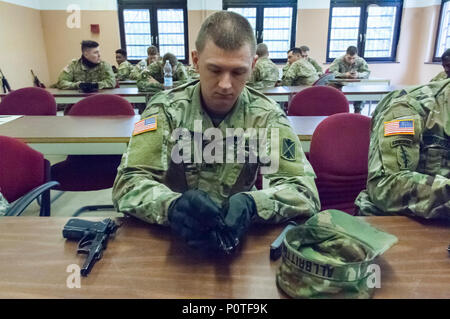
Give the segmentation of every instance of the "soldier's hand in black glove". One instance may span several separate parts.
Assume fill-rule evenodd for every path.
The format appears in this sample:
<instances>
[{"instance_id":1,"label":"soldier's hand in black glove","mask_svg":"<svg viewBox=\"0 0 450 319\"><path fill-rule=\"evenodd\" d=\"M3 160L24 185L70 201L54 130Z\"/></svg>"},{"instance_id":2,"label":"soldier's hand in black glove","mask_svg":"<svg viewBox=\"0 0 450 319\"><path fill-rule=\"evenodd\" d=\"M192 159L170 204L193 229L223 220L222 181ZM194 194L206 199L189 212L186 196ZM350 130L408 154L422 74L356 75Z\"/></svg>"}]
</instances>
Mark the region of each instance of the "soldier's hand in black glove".
<instances>
[{"instance_id":1,"label":"soldier's hand in black glove","mask_svg":"<svg viewBox=\"0 0 450 319\"><path fill-rule=\"evenodd\" d=\"M224 220L225 228L221 231L218 232L227 244L228 248L226 252L228 253L238 246L251 223L252 218L257 214L256 204L251 196L243 193L237 193L229 198L228 202L224 206L225 215Z\"/></svg>"},{"instance_id":2,"label":"soldier's hand in black glove","mask_svg":"<svg viewBox=\"0 0 450 319\"><path fill-rule=\"evenodd\" d=\"M180 236L190 245L200 249L203 244L205 249L211 249L215 244L215 237L212 233L222 219L220 207L215 204L206 192L199 190L189 190L171 204L168 211L168 219L173 232Z\"/></svg>"}]
</instances>

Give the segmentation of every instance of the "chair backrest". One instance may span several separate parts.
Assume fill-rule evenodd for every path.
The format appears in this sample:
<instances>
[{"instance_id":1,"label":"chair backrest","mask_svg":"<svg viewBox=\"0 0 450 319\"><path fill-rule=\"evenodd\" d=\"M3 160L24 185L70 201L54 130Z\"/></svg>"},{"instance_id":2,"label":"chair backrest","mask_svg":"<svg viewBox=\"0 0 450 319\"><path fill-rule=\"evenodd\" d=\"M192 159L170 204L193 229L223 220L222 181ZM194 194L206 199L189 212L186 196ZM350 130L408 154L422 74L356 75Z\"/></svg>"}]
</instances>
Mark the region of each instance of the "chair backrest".
<instances>
[{"instance_id":1,"label":"chair backrest","mask_svg":"<svg viewBox=\"0 0 450 319\"><path fill-rule=\"evenodd\" d=\"M13 202L27 193L36 187L41 185L48 181L49 174L46 170L47 164L42 154L34 150L24 143L11 137L0 136L0 188L2 193L9 202Z\"/></svg>"},{"instance_id":2,"label":"chair backrest","mask_svg":"<svg viewBox=\"0 0 450 319\"><path fill-rule=\"evenodd\" d=\"M67 115L86 116L118 115L135 115L134 110L132 105L125 99L120 96L116 95L106 94L96 94L85 98L76 103L70 110Z\"/></svg>"},{"instance_id":3,"label":"chair backrest","mask_svg":"<svg viewBox=\"0 0 450 319\"><path fill-rule=\"evenodd\" d=\"M323 209L334 208L343 210L354 215L354 201L362 189L365 189L366 185L368 170L368 155L370 140L370 131L371 119L366 116L350 113L341 113L330 116L321 122L314 131L311 142L309 158L311 164L316 172L317 178L316 182Z\"/></svg>"},{"instance_id":4,"label":"chair backrest","mask_svg":"<svg viewBox=\"0 0 450 319\"><path fill-rule=\"evenodd\" d=\"M288 115L293 116L326 116L338 113L349 113L349 102L343 93L336 89L328 86L314 86L305 89L299 92L293 97L289 103L288 111Z\"/></svg>"},{"instance_id":5,"label":"chair backrest","mask_svg":"<svg viewBox=\"0 0 450 319\"><path fill-rule=\"evenodd\" d=\"M3 97L0 103L0 114L5 115L26 115L33 116L44 115L53 116L57 114L57 108L55 99L52 94L44 89L36 87L28 87L13 91Z\"/></svg>"}]
</instances>

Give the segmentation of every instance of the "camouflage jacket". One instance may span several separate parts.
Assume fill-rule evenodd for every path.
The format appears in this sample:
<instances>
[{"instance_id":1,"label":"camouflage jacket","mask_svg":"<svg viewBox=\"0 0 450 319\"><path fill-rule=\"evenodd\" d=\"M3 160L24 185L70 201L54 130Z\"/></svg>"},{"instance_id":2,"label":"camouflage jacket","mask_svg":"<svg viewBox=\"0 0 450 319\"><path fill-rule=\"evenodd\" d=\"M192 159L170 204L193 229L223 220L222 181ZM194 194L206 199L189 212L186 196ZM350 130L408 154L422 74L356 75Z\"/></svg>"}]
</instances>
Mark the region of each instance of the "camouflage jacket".
<instances>
[{"instance_id":1,"label":"camouflage jacket","mask_svg":"<svg viewBox=\"0 0 450 319\"><path fill-rule=\"evenodd\" d=\"M443 71L439 73L433 78L432 78L430 82L440 81L444 80L448 78L447 75L448 74L444 71Z\"/></svg>"},{"instance_id":2,"label":"camouflage jacket","mask_svg":"<svg viewBox=\"0 0 450 319\"><path fill-rule=\"evenodd\" d=\"M116 85L116 79L113 71L111 65L104 61L101 61L99 65L91 69L90 69L83 64L80 59L74 59L69 65L64 68L58 79L56 86L60 89L78 89L81 82L95 82L99 84L99 89L114 88Z\"/></svg>"},{"instance_id":3,"label":"camouflage jacket","mask_svg":"<svg viewBox=\"0 0 450 319\"><path fill-rule=\"evenodd\" d=\"M117 80L122 81L129 80L133 79L131 77L131 73L134 68L134 66L128 61L124 61L119 65L117 73Z\"/></svg>"},{"instance_id":4,"label":"camouflage jacket","mask_svg":"<svg viewBox=\"0 0 450 319\"><path fill-rule=\"evenodd\" d=\"M139 91L146 92L158 91L164 89L164 66L162 60L153 63L148 66L147 69L141 72L137 81L137 86ZM176 87L189 81L189 77L183 64L178 62L175 72L173 72L173 86ZM160 83L150 83L148 80L152 78Z\"/></svg>"},{"instance_id":5,"label":"camouflage jacket","mask_svg":"<svg viewBox=\"0 0 450 319\"><path fill-rule=\"evenodd\" d=\"M450 219L450 146L449 138L450 132L450 80L432 83L403 91L395 91L387 96L379 103L372 119L371 138L369 152L369 167L367 189L359 194L355 202L363 215L408 215L426 218L443 218Z\"/></svg>"},{"instance_id":6,"label":"camouflage jacket","mask_svg":"<svg viewBox=\"0 0 450 319\"><path fill-rule=\"evenodd\" d=\"M358 72L358 78L362 78L366 79L370 76L370 71L367 63L362 57L357 57L354 63L350 65L346 63L343 56L342 56L335 59L331 64L329 68L329 73L334 73L336 77L344 77L344 74L348 72L354 71Z\"/></svg>"},{"instance_id":7,"label":"camouflage jacket","mask_svg":"<svg viewBox=\"0 0 450 319\"><path fill-rule=\"evenodd\" d=\"M282 85L288 86L307 85L311 85L319 79L319 75L313 65L304 59L299 59L290 65L288 68L285 66L286 71L283 74L282 81Z\"/></svg>"},{"instance_id":8,"label":"camouflage jacket","mask_svg":"<svg viewBox=\"0 0 450 319\"><path fill-rule=\"evenodd\" d=\"M257 190L253 187L259 165L240 161L207 163L204 159L195 161L195 156L189 152L188 157L194 156L194 160L178 164L172 159L180 138L174 135L176 128L186 128L188 137L201 135L205 130L214 128L211 118L202 108L200 82L195 81L174 89L158 93L150 101L142 116L143 119L156 117L157 129L131 137L127 152L123 156L113 188L113 202L119 211L135 216L149 223L168 224L167 216L169 205L185 191L189 189L199 189L207 192L213 200L220 206L232 195L239 192L247 192L255 201L260 221L275 223L298 216L310 216L319 211L320 205L317 189L314 182L315 174L304 154L298 138L291 128L288 120L276 103L253 89L245 87L239 97L233 109L217 127L225 137L227 128L269 128L268 141L263 149L270 149L271 128L278 132L279 138L273 141L284 145L273 148L275 157L278 162L278 169L264 175L270 182L269 188ZM205 135L196 146L205 152L216 140L210 141ZM186 141L188 148L193 147L191 142ZM230 141L237 143L232 135ZM224 143L225 139L216 138ZM277 153L282 148L282 154Z\"/></svg>"},{"instance_id":9,"label":"camouflage jacket","mask_svg":"<svg viewBox=\"0 0 450 319\"><path fill-rule=\"evenodd\" d=\"M9 207L9 204L0 192L0 216L4 216Z\"/></svg>"},{"instance_id":10,"label":"camouflage jacket","mask_svg":"<svg viewBox=\"0 0 450 319\"><path fill-rule=\"evenodd\" d=\"M198 80L200 77L199 73L197 71L193 65L189 65L191 66L186 67L186 69L188 76L191 80Z\"/></svg>"},{"instance_id":11,"label":"camouflage jacket","mask_svg":"<svg viewBox=\"0 0 450 319\"><path fill-rule=\"evenodd\" d=\"M317 61L316 61L310 57L308 57L307 60L310 64L311 63L316 70L319 76L323 74L323 70L321 66L319 65Z\"/></svg>"},{"instance_id":12,"label":"camouflage jacket","mask_svg":"<svg viewBox=\"0 0 450 319\"><path fill-rule=\"evenodd\" d=\"M247 85L255 89L260 90L270 87L274 87L279 78L279 74L278 67L267 57L262 57L257 60L251 77Z\"/></svg>"}]
</instances>

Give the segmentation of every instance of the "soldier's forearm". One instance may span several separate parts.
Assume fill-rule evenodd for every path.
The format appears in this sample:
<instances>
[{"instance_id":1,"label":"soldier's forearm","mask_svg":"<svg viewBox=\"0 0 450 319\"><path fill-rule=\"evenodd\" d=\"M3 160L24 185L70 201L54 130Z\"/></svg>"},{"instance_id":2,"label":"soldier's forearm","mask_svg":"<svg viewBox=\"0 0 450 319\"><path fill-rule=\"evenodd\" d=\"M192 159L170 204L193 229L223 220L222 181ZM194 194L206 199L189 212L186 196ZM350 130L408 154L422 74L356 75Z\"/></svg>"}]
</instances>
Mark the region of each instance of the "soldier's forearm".
<instances>
[{"instance_id":1,"label":"soldier's forearm","mask_svg":"<svg viewBox=\"0 0 450 319\"><path fill-rule=\"evenodd\" d=\"M60 80L59 82L58 80L57 87L60 89L78 89L81 82L73 82L66 80Z\"/></svg>"},{"instance_id":2,"label":"soldier's forearm","mask_svg":"<svg viewBox=\"0 0 450 319\"><path fill-rule=\"evenodd\" d=\"M408 215L417 216L428 219L443 218L450 219L450 180L440 175L432 176L416 172L406 171L402 171L397 173L368 181L367 189L371 199L376 206L386 213L396 215L400 213Z\"/></svg>"},{"instance_id":3,"label":"soldier's forearm","mask_svg":"<svg viewBox=\"0 0 450 319\"><path fill-rule=\"evenodd\" d=\"M317 190L314 181L314 177L310 176L303 176L301 177L280 177L268 188L261 190L246 193L253 198L257 207L257 211L261 221L268 223L280 223L296 217L309 217L320 211L320 203Z\"/></svg>"},{"instance_id":4,"label":"soldier's forearm","mask_svg":"<svg viewBox=\"0 0 450 319\"><path fill-rule=\"evenodd\" d=\"M112 196L114 205L118 211L134 216L148 223L156 224L167 225L168 221L167 217L168 209L172 201L178 198L181 194L172 191L165 185L149 178L148 174L141 175L134 170L125 169L119 173L114 184Z\"/></svg>"}]
</instances>

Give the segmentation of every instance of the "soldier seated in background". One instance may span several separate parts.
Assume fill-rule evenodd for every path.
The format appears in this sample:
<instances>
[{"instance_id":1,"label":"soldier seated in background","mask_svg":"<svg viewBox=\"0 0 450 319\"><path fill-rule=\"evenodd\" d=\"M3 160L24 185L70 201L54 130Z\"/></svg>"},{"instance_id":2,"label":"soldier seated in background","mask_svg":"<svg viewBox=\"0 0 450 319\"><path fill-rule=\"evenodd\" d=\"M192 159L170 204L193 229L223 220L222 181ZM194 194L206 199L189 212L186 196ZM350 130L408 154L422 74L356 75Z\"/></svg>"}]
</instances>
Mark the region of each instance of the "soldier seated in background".
<instances>
[{"instance_id":1,"label":"soldier seated in background","mask_svg":"<svg viewBox=\"0 0 450 319\"><path fill-rule=\"evenodd\" d=\"M269 51L267 45L263 43L257 44L256 53L258 57L250 79L247 85L255 89L259 90L270 87L274 87L279 77L279 73L278 68L269 58Z\"/></svg>"},{"instance_id":2,"label":"soldier seated in background","mask_svg":"<svg viewBox=\"0 0 450 319\"><path fill-rule=\"evenodd\" d=\"M358 52L356 47L352 46L349 46L346 51L346 54L342 56L335 59L331 64L329 68L329 72L334 74L336 78L359 79L363 78L366 79L370 76L370 71L367 62L362 58L357 55ZM354 102L353 104L355 113L360 113L362 109L362 102Z\"/></svg>"},{"instance_id":3,"label":"soldier seated in background","mask_svg":"<svg viewBox=\"0 0 450 319\"><path fill-rule=\"evenodd\" d=\"M396 91L389 94L379 103L372 119L372 127L369 154L369 167L367 185L367 189L360 193L355 203L359 207L361 215L403 215L414 216L430 219L439 218L450 219L450 79L406 90Z\"/></svg>"},{"instance_id":4,"label":"soldier seated in background","mask_svg":"<svg viewBox=\"0 0 450 319\"><path fill-rule=\"evenodd\" d=\"M124 49L119 49L115 51L116 57L116 61L119 67L118 68L116 74L117 80L122 81L127 80L131 80L131 73L134 67L128 60L127 62L127 53Z\"/></svg>"},{"instance_id":5,"label":"soldier seated in background","mask_svg":"<svg viewBox=\"0 0 450 319\"><path fill-rule=\"evenodd\" d=\"M299 140L277 103L257 91L245 86L255 64L256 42L254 33L247 19L234 12L222 11L210 15L203 23L196 39L196 49L192 53L192 59L201 79L176 88L158 93L150 100L130 140L127 152L123 156L113 188L113 201L118 211L134 216L149 223L169 225L175 234L182 237L188 244L199 249L226 251L237 247L253 221L277 223L296 217L308 217L318 212L320 205L317 189L314 182L315 174L304 154ZM269 127L270 133L260 144L257 159L261 158L266 151L270 153L270 167L262 167L259 161L251 161L248 132L252 127L261 131ZM268 168L264 173L269 182L269 188L257 191L254 186L259 168ZM244 148L244 161L236 160L233 146L239 144ZM221 148L227 141L233 150L230 159Z\"/></svg>"},{"instance_id":6,"label":"soldier seated in background","mask_svg":"<svg viewBox=\"0 0 450 319\"><path fill-rule=\"evenodd\" d=\"M335 59L331 64L329 68L329 73L334 73L337 78L359 79L363 78L366 79L370 76L370 71L367 62L362 58L358 56L358 52L357 48L353 46L349 46L346 51L346 54L342 56Z\"/></svg>"},{"instance_id":7,"label":"soldier seated in background","mask_svg":"<svg viewBox=\"0 0 450 319\"><path fill-rule=\"evenodd\" d=\"M147 58L143 59L136 64L131 74L133 78L137 80L139 77L141 72L147 69L148 66L152 64L152 63L160 60L160 58L159 51L157 47L152 45L147 48Z\"/></svg>"},{"instance_id":8,"label":"soldier seated in background","mask_svg":"<svg viewBox=\"0 0 450 319\"><path fill-rule=\"evenodd\" d=\"M190 66L186 67L186 71L188 75L188 77L192 80L197 80L201 77L200 76L196 69L194 65L188 65Z\"/></svg>"},{"instance_id":9,"label":"soldier seated in background","mask_svg":"<svg viewBox=\"0 0 450 319\"><path fill-rule=\"evenodd\" d=\"M82 41L81 45L82 55L80 59L75 59L67 66L64 69L60 75L57 82L56 87L60 89L79 89L81 83L85 82L90 83L98 83L98 89L114 88L116 84L116 79L114 73L110 64L104 61L101 61L100 57L99 44L94 41Z\"/></svg>"},{"instance_id":10,"label":"soldier seated in background","mask_svg":"<svg viewBox=\"0 0 450 319\"><path fill-rule=\"evenodd\" d=\"M148 66L146 70L142 71L137 81L137 86L139 91L146 92L159 91L164 89L164 67L167 60L172 67L173 83L173 87L176 87L189 81L189 77L183 64L179 62L174 54L170 53L166 53L161 61L157 61Z\"/></svg>"},{"instance_id":11,"label":"soldier seated in background","mask_svg":"<svg viewBox=\"0 0 450 319\"><path fill-rule=\"evenodd\" d=\"M311 85L320 78L314 66L301 56L301 50L298 48L293 48L288 51L288 61L287 65L283 68L282 85L288 86L307 85Z\"/></svg>"},{"instance_id":12,"label":"soldier seated in background","mask_svg":"<svg viewBox=\"0 0 450 319\"><path fill-rule=\"evenodd\" d=\"M433 78L430 82L445 80L445 79L450 78L450 49L447 49L443 54L441 58L442 60L442 65L444 69L445 70L441 72Z\"/></svg>"},{"instance_id":13,"label":"soldier seated in background","mask_svg":"<svg viewBox=\"0 0 450 319\"><path fill-rule=\"evenodd\" d=\"M301 56L302 58L307 60L307 61L313 65L317 72L319 76L323 75L323 71L321 66L317 63L317 61L310 57L309 54L310 49L306 46L300 46Z\"/></svg>"}]
</instances>

